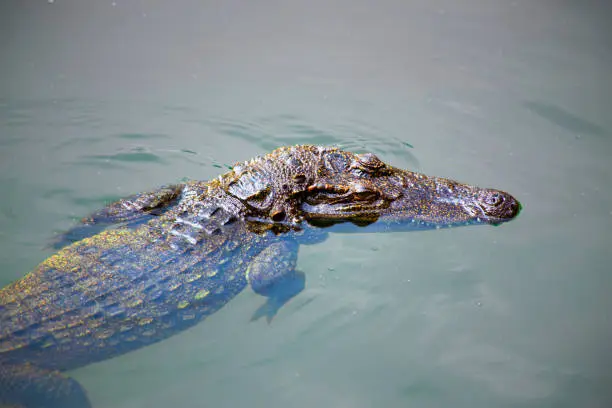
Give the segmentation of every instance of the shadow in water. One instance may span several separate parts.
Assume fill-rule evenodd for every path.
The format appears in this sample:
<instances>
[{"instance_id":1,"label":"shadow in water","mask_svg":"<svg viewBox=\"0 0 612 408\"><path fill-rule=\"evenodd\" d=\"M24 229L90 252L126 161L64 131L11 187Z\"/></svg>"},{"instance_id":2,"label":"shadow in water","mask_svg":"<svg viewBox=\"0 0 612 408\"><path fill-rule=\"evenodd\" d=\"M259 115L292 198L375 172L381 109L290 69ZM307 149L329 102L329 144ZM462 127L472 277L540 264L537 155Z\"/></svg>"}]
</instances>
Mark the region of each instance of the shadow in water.
<instances>
[{"instance_id":1,"label":"shadow in water","mask_svg":"<svg viewBox=\"0 0 612 408\"><path fill-rule=\"evenodd\" d=\"M552 123L565 129L573 133L585 135L606 136L607 134L606 130L603 128L562 109L554 105L550 104L533 101L526 101L521 104L529 110Z\"/></svg>"}]
</instances>

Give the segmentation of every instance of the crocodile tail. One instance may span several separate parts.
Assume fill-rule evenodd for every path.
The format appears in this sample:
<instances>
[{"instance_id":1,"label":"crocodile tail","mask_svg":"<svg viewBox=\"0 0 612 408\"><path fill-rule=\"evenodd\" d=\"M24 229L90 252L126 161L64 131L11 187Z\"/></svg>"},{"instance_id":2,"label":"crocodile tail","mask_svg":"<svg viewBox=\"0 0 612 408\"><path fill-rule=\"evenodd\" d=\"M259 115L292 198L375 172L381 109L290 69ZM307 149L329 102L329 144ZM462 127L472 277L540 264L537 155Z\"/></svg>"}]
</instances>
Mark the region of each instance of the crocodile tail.
<instances>
[{"instance_id":1,"label":"crocodile tail","mask_svg":"<svg viewBox=\"0 0 612 408\"><path fill-rule=\"evenodd\" d=\"M0 406L5 405L29 408L92 408L89 400L84 390L77 381L67 377L56 371L51 371L39 368L28 363L20 364L8 364L0 363Z\"/></svg>"}]
</instances>

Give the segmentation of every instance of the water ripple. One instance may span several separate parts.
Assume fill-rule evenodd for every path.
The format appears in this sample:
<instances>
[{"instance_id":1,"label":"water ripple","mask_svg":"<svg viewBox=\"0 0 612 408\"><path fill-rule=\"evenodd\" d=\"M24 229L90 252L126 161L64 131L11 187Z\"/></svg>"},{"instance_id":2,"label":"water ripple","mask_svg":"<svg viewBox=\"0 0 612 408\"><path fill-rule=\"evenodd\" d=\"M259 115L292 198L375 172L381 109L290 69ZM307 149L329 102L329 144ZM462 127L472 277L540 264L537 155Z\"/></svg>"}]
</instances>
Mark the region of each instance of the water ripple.
<instances>
[{"instance_id":1,"label":"water ripple","mask_svg":"<svg viewBox=\"0 0 612 408\"><path fill-rule=\"evenodd\" d=\"M380 155L383 160L391 156L396 157L401 161L400 165L415 168L419 168L419 162L411 151L413 147L409 141L399 139L372 125L356 120L344 120L325 126L305 120L293 115L264 116L254 120L239 120L220 117L210 119L204 122L213 132L222 136L238 139L260 148L264 153L284 145L311 144L333 146L359 153L370 152Z\"/></svg>"},{"instance_id":2,"label":"water ripple","mask_svg":"<svg viewBox=\"0 0 612 408\"><path fill-rule=\"evenodd\" d=\"M87 159L108 161L129 162L147 162L162 163L165 161L160 157L154 153L143 151L134 151L130 152L122 152L109 155L89 155L81 156Z\"/></svg>"}]
</instances>

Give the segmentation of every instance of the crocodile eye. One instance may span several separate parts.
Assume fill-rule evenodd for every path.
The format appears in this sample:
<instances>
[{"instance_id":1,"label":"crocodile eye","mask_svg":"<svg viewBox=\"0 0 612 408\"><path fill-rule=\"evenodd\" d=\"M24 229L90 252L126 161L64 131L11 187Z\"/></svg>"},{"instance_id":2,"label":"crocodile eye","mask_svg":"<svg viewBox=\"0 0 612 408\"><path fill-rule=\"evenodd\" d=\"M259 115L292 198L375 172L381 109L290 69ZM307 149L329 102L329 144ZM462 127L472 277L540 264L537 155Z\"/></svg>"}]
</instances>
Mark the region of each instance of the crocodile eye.
<instances>
[{"instance_id":1,"label":"crocodile eye","mask_svg":"<svg viewBox=\"0 0 612 408\"><path fill-rule=\"evenodd\" d=\"M386 164L380 160L377 156L371 153L365 153L361 154L355 155L355 160L351 167L356 170L361 174L364 172L370 174L374 174L384 172L386 167Z\"/></svg>"}]
</instances>

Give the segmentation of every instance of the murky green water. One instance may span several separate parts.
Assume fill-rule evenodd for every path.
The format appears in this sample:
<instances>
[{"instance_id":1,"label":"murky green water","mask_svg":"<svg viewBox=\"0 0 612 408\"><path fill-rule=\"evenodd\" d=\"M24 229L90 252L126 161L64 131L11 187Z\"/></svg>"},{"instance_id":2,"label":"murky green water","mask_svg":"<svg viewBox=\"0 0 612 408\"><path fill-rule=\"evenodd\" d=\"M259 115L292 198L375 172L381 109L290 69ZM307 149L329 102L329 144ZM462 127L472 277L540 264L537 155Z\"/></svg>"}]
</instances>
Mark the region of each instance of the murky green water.
<instances>
[{"instance_id":1,"label":"murky green water","mask_svg":"<svg viewBox=\"0 0 612 408\"><path fill-rule=\"evenodd\" d=\"M0 12L3 50L0 87L0 285L20 277L52 252L46 248L55 233L111 199L186 178L210 179L231 165L284 144L306 143L331 144L356 151L371 151L394 165L511 192L524 204L519 219L499 227L474 227L416 233L334 235L323 244L300 248L299 268L307 272L307 290L283 309L272 324L248 321L262 300L248 290L198 327L160 344L70 373L86 387L95 407L263 407L610 407L612 324L611 320L612 148L610 31L603 8L588 3L504 1L366 2L246 2L162 4L60 1L50 2L4 3Z\"/></svg>"}]
</instances>

